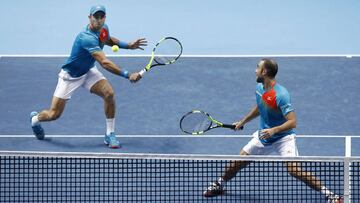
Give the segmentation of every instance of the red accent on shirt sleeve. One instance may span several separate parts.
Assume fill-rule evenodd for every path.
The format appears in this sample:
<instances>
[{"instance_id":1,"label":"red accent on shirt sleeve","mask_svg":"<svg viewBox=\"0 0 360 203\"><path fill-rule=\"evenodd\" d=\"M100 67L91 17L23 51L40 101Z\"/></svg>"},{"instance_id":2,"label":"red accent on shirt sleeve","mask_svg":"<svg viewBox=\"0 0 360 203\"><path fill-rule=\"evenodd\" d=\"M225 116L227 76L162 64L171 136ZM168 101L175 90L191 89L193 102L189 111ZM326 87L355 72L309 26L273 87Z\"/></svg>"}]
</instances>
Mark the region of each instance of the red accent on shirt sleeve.
<instances>
[{"instance_id":1,"label":"red accent on shirt sleeve","mask_svg":"<svg viewBox=\"0 0 360 203\"><path fill-rule=\"evenodd\" d=\"M278 108L276 100L276 93L274 89L273 89L269 91L264 93L262 96L262 99L264 103L268 106L273 109L277 109Z\"/></svg>"},{"instance_id":2,"label":"red accent on shirt sleeve","mask_svg":"<svg viewBox=\"0 0 360 203\"><path fill-rule=\"evenodd\" d=\"M108 31L104 28L102 28L100 32L100 41L101 43L105 43L108 39L108 35L109 37Z\"/></svg>"}]
</instances>

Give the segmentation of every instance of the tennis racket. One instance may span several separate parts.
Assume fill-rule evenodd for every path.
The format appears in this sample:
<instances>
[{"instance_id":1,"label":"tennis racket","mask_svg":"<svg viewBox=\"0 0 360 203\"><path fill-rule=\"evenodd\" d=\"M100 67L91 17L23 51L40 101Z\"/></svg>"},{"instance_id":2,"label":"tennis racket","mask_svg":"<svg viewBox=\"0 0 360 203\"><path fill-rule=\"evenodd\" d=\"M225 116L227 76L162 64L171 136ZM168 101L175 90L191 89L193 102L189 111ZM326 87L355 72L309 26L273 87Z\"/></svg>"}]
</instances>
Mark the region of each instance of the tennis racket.
<instances>
[{"instance_id":1,"label":"tennis racket","mask_svg":"<svg viewBox=\"0 0 360 203\"><path fill-rule=\"evenodd\" d=\"M183 132L188 134L197 135L202 134L212 129L220 127L225 128L235 129L235 125L222 123L216 120L206 112L199 110L191 110L193 111L189 112L182 117L180 121L180 128ZM243 129L243 127L240 128Z\"/></svg>"},{"instance_id":2,"label":"tennis racket","mask_svg":"<svg viewBox=\"0 0 360 203\"><path fill-rule=\"evenodd\" d=\"M152 68L156 66L160 66L172 64L176 62L182 54L183 48L180 42L180 41L173 37L165 37L160 40L155 46L152 51L151 58L149 62L145 68L139 72L141 76L143 76L145 72L149 71Z\"/></svg>"}]
</instances>

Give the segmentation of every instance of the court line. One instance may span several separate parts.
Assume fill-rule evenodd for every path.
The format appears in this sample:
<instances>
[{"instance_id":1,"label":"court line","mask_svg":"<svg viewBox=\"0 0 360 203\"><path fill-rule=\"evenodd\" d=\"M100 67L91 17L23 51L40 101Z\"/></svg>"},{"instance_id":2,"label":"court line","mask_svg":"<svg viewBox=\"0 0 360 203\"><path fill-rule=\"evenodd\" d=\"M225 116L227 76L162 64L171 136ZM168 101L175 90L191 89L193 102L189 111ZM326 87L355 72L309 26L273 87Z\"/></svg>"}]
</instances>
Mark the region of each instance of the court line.
<instances>
[{"instance_id":1,"label":"court line","mask_svg":"<svg viewBox=\"0 0 360 203\"><path fill-rule=\"evenodd\" d=\"M118 137L124 138L249 138L253 136L251 135L118 135ZM296 137L301 138L344 138L349 137L356 138L360 138L360 135L296 135ZM105 136L103 135L46 135L46 137L61 138L99 138L99 137L103 138ZM35 135L0 135L0 138L26 138L31 137L32 139Z\"/></svg>"},{"instance_id":2,"label":"court line","mask_svg":"<svg viewBox=\"0 0 360 203\"><path fill-rule=\"evenodd\" d=\"M344 58L360 57L360 54L272 54L250 55L200 55L196 54L192 55L191 54L187 55L185 54L181 56L183 57L190 58L202 58L200 57L209 58L248 58L269 57L346 57ZM70 55L66 54L0 54L0 58L3 57L7 57L18 58L22 57L29 58L35 57L48 58L67 57ZM150 54L144 55L123 55L107 54L108 57L128 57L132 58L141 57L151 57L151 55Z\"/></svg>"}]
</instances>

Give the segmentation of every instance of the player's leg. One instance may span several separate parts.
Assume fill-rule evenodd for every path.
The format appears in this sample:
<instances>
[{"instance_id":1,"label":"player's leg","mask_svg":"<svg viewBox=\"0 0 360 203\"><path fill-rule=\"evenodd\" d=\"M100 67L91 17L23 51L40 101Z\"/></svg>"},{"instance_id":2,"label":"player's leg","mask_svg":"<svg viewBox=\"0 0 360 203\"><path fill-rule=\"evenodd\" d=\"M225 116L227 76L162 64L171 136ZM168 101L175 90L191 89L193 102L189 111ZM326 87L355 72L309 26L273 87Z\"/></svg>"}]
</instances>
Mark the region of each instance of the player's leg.
<instances>
[{"instance_id":1,"label":"player's leg","mask_svg":"<svg viewBox=\"0 0 360 203\"><path fill-rule=\"evenodd\" d=\"M106 144L111 148L117 148L120 146L118 141L114 132L115 130L115 101L114 92L111 86L107 80L103 79L94 84L90 90L93 93L103 98L104 104L104 108L106 119L106 132L104 142Z\"/></svg>"},{"instance_id":2,"label":"player's leg","mask_svg":"<svg viewBox=\"0 0 360 203\"><path fill-rule=\"evenodd\" d=\"M246 161L230 161L230 162L226 167L223 175L217 180L210 184L210 186L203 192L203 196L206 197L212 197L224 194L224 188L226 184L227 181L229 181L236 176L237 172L246 167L250 162ZM250 155L242 149L240 153L243 156Z\"/></svg>"},{"instance_id":3,"label":"player's leg","mask_svg":"<svg viewBox=\"0 0 360 203\"><path fill-rule=\"evenodd\" d=\"M90 92L99 96L103 99L104 103L104 110L106 118L106 132L104 142L106 144L111 148L118 148L120 145L116 138L115 131L115 118L116 106L114 93L113 89L110 84L98 69L95 67L88 72L86 80L84 87L88 89Z\"/></svg>"},{"instance_id":4,"label":"player's leg","mask_svg":"<svg viewBox=\"0 0 360 203\"><path fill-rule=\"evenodd\" d=\"M314 176L309 172L303 171L301 167L301 164L297 162L287 162L286 165L288 171L290 175L300 180L305 183L305 184L318 191L322 190L321 189L321 182ZM293 134L284 137L273 144L274 148L274 149L279 155L289 157L296 157L298 156L298 152L295 139L295 135Z\"/></svg>"},{"instance_id":5,"label":"player's leg","mask_svg":"<svg viewBox=\"0 0 360 203\"><path fill-rule=\"evenodd\" d=\"M225 182L229 181L236 176L237 172L246 167L250 162L248 161L231 161L226 167L223 175L222 176L220 181L224 181ZM249 155L249 153L247 153L243 148L240 152L240 155L245 156Z\"/></svg>"},{"instance_id":6,"label":"player's leg","mask_svg":"<svg viewBox=\"0 0 360 203\"><path fill-rule=\"evenodd\" d=\"M301 167L301 163L295 162L287 162L286 165L288 171L290 175L303 182L308 186L313 189L320 192L325 195L328 200L335 203L339 200L340 202L341 197L336 195L325 187L319 179L314 175L312 173L305 170ZM293 157L299 156L298 155L298 150L297 150L295 134L293 134L285 137L281 139L273 145L278 154L282 156Z\"/></svg>"},{"instance_id":7,"label":"player's leg","mask_svg":"<svg viewBox=\"0 0 360 203\"><path fill-rule=\"evenodd\" d=\"M95 94L103 98L104 104L104 109L105 115L107 119L114 119L115 115L116 106L115 105L115 101L114 92L111 86L107 80L106 79L102 79L96 83L91 87L90 92Z\"/></svg>"},{"instance_id":8,"label":"player's leg","mask_svg":"<svg viewBox=\"0 0 360 203\"><path fill-rule=\"evenodd\" d=\"M287 162L286 165L288 171L290 175L305 183L307 185L313 189L319 191L321 190L322 184L320 180L313 175L313 174L302 169L301 164L297 162Z\"/></svg>"},{"instance_id":9,"label":"player's leg","mask_svg":"<svg viewBox=\"0 0 360 203\"><path fill-rule=\"evenodd\" d=\"M58 119L62 114L65 108L66 101L67 101L66 99L62 99L54 96L52 99L52 101L50 109L45 110L41 111L38 115L38 120L39 122L48 121L52 121Z\"/></svg>"},{"instance_id":10,"label":"player's leg","mask_svg":"<svg viewBox=\"0 0 360 203\"><path fill-rule=\"evenodd\" d=\"M332 192L327 188L322 183L315 175L310 172L307 171L302 168L300 163L294 162L288 162L287 164L286 162L287 169L290 175L303 182L308 186L313 189L322 193L328 201L328 202L335 203L340 203L342 200L342 196L337 195Z\"/></svg>"},{"instance_id":11,"label":"player's leg","mask_svg":"<svg viewBox=\"0 0 360 203\"><path fill-rule=\"evenodd\" d=\"M214 182L204 191L203 195L206 197L212 197L224 194L224 188L227 182L234 178L239 171L247 166L250 162L248 161L231 161L226 167L224 173L218 180ZM258 132L253 133L253 139L246 145L243 148L240 152L240 155L244 156L251 155L265 155L269 153L269 147L264 146L260 141L258 138Z\"/></svg>"},{"instance_id":12,"label":"player's leg","mask_svg":"<svg viewBox=\"0 0 360 203\"><path fill-rule=\"evenodd\" d=\"M80 87L84 81L84 77L80 78L72 78L68 73L63 70L60 70L58 82L53 96L51 105L50 109L44 110L39 113L35 111L31 112L30 117L31 126L34 134L39 140L44 139L45 135L44 131L40 123L40 122L45 121L50 121L55 120L59 118L63 112L65 107L66 101L71 98L72 95L78 87Z\"/></svg>"},{"instance_id":13,"label":"player's leg","mask_svg":"<svg viewBox=\"0 0 360 203\"><path fill-rule=\"evenodd\" d=\"M44 129L42 127L40 123L40 122L49 121L55 120L59 118L64 110L66 102L66 100L59 98L58 98L54 96L52 100L51 106L49 110L44 110L39 113L35 111L31 112L30 116L30 120L34 135L40 140L44 139L45 135Z\"/></svg>"}]
</instances>

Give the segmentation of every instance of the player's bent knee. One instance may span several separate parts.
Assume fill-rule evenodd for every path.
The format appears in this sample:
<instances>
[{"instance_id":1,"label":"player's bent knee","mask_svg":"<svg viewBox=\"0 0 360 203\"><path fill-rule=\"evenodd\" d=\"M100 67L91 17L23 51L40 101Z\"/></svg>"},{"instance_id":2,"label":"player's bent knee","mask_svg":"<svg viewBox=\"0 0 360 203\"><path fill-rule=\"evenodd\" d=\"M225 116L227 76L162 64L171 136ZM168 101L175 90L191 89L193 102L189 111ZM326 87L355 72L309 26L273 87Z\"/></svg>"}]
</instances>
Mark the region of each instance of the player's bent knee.
<instances>
[{"instance_id":1,"label":"player's bent knee","mask_svg":"<svg viewBox=\"0 0 360 203\"><path fill-rule=\"evenodd\" d=\"M104 100L109 101L113 101L114 99L114 91L110 90L108 92L107 90L104 94Z\"/></svg>"}]
</instances>

